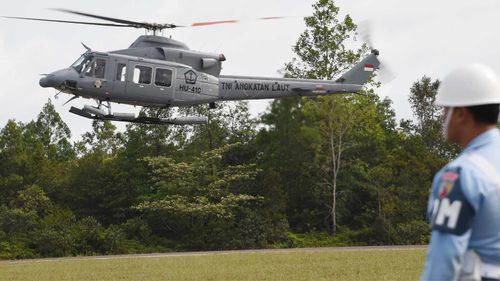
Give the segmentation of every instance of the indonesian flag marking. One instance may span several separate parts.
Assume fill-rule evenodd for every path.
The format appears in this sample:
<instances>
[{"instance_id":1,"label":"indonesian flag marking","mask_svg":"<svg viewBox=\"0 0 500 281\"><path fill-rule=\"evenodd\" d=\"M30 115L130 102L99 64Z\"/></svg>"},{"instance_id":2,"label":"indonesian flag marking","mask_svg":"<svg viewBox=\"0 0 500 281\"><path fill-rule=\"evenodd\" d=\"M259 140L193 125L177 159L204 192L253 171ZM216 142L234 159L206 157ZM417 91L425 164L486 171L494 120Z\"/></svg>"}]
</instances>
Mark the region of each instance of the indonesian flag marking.
<instances>
[{"instance_id":1,"label":"indonesian flag marking","mask_svg":"<svg viewBox=\"0 0 500 281\"><path fill-rule=\"evenodd\" d=\"M373 70L375 69L373 64L365 64L364 67L364 71L371 72L375 71Z\"/></svg>"},{"instance_id":2,"label":"indonesian flag marking","mask_svg":"<svg viewBox=\"0 0 500 281\"><path fill-rule=\"evenodd\" d=\"M313 93L321 94L322 93L326 93L326 89L325 89L324 85L316 85L315 90L314 89Z\"/></svg>"}]
</instances>

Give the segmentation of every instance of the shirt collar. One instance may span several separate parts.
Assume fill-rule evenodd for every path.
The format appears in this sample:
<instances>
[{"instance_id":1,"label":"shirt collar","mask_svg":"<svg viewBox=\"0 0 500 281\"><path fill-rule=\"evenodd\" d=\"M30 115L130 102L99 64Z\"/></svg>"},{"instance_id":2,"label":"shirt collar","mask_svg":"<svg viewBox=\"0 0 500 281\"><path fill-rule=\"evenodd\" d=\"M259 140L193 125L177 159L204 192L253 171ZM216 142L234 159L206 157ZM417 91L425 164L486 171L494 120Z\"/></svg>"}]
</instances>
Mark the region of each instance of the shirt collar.
<instances>
[{"instance_id":1,"label":"shirt collar","mask_svg":"<svg viewBox=\"0 0 500 281\"><path fill-rule=\"evenodd\" d=\"M499 129L495 128L486 131L477 136L471 141L469 143L464 150L464 151L468 151L473 150L490 142L497 139L500 139L500 134Z\"/></svg>"}]
</instances>

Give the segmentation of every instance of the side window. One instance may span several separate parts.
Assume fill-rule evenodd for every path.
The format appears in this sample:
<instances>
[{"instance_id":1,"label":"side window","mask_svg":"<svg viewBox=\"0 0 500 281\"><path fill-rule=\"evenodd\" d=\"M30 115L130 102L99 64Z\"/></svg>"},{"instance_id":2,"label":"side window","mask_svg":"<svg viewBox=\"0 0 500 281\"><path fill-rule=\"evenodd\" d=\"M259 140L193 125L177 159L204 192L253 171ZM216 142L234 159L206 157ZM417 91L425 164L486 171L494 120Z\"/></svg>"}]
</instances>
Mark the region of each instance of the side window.
<instances>
[{"instance_id":1,"label":"side window","mask_svg":"<svg viewBox=\"0 0 500 281\"><path fill-rule=\"evenodd\" d=\"M126 79L126 64L120 63L118 63L117 66L116 75L115 80L118 81L125 81Z\"/></svg>"},{"instance_id":2,"label":"side window","mask_svg":"<svg viewBox=\"0 0 500 281\"><path fill-rule=\"evenodd\" d=\"M136 65L134 69L133 77L133 81L134 83L143 84L149 84L151 83L152 69L151 67Z\"/></svg>"},{"instance_id":3,"label":"side window","mask_svg":"<svg viewBox=\"0 0 500 281\"><path fill-rule=\"evenodd\" d=\"M105 69L106 63L104 59L98 59L96 60L95 73L95 77L98 78L104 78L105 76Z\"/></svg>"},{"instance_id":4,"label":"side window","mask_svg":"<svg viewBox=\"0 0 500 281\"><path fill-rule=\"evenodd\" d=\"M166 87L170 87L172 82L172 71L167 69L156 68L155 79L155 85L160 86Z\"/></svg>"},{"instance_id":5,"label":"side window","mask_svg":"<svg viewBox=\"0 0 500 281\"><path fill-rule=\"evenodd\" d=\"M91 77L101 78L103 79L105 75L105 67L106 63L104 59L96 59L91 62L89 66L85 71L85 75Z\"/></svg>"}]
</instances>

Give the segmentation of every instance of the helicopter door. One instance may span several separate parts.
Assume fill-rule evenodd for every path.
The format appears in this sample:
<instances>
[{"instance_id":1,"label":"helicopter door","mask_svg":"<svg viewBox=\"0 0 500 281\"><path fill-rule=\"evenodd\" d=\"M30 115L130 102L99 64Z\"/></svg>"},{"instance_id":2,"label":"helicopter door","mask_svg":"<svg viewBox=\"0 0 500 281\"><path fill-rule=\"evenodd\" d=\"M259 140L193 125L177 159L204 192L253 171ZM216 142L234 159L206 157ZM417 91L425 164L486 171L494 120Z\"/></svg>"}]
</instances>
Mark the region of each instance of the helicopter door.
<instances>
[{"instance_id":1,"label":"helicopter door","mask_svg":"<svg viewBox=\"0 0 500 281\"><path fill-rule=\"evenodd\" d=\"M173 94L173 85L174 69L167 67L162 66L160 67L155 67L154 84L160 96L158 97L161 99L161 103L166 104L170 104L174 97Z\"/></svg>"},{"instance_id":2,"label":"helicopter door","mask_svg":"<svg viewBox=\"0 0 500 281\"><path fill-rule=\"evenodd\" d=\"M108 64L108 58L104 57L95 57L89 65L84 71L81 76L81 81L78 85L81 87L88 93L96 97L97 98L101 99L107 95L109 95L109 86L106 78L110 75L106 72L110 70L106 67Z\"/></svg>"},{"instance_id":3,"label":"helicopter door","mask_svg":"<svg viewBox=\"0 0 500 281\"><path fill-rule=\"evenodd\" d=\"M129 62L129 69L131 73L127 76L131 78L131 79L127 81L127 95L134 96L135 101L142 103L155 103L156 101L155 91L152 86L153 72L153 66L148 64L141 63L135 62Z\"/></svg>"},{"instance_id":4,"label":"helicopter door","mask_svg":"<svg viewBox=\"0 0 500 281\"><path fill-rule=\"evenodd\" d=\"M126 87L127 73L127 62L126 60L120 61L122 60L116 60L115 63L115 71L113 81L113 88L112 92L114 96L118 97L122 97L125 96Z\"/></svg>"}]
</instances>

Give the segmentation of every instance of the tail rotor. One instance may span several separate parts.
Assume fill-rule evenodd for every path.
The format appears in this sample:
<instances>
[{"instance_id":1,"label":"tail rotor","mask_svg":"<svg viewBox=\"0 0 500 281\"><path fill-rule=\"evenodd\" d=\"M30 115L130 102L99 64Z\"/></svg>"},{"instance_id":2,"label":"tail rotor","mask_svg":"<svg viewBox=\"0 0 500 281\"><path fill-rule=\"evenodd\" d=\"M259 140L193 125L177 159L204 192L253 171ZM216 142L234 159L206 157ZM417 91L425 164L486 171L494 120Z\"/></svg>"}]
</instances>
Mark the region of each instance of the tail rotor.
<instances>
[{"instance_id":1,"label":"tail rotor","mask_svg":"<svg viewBox=\"0 0 500 281\"><path fill-rule=\"evenodd\" d=\"M370 48L372 53L379 55L379 51L374 47L372 32L372 24L368 21L364 21L358 24L357 33L363 42ZM383 83L388 83L396 78L395 74L384 60L379 57L380 64L379 68L378 77L379 81Z\"/></svg>"}]
</instances>

